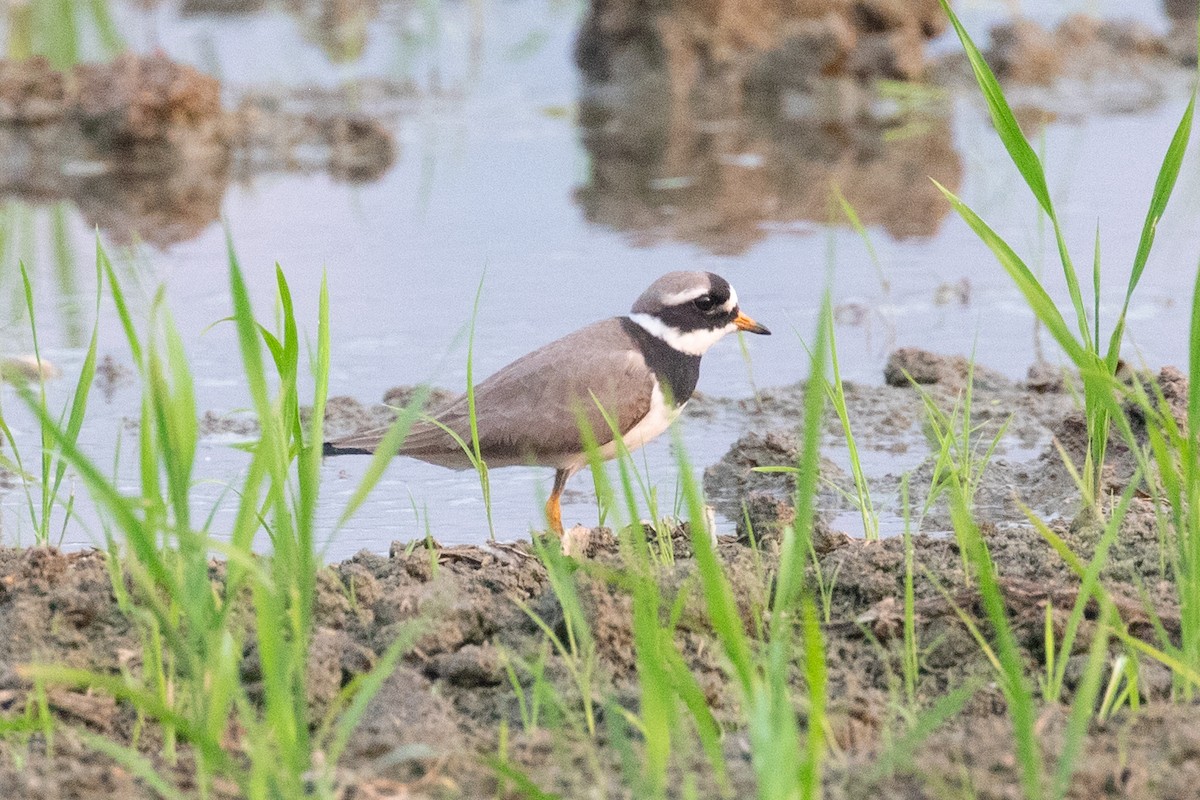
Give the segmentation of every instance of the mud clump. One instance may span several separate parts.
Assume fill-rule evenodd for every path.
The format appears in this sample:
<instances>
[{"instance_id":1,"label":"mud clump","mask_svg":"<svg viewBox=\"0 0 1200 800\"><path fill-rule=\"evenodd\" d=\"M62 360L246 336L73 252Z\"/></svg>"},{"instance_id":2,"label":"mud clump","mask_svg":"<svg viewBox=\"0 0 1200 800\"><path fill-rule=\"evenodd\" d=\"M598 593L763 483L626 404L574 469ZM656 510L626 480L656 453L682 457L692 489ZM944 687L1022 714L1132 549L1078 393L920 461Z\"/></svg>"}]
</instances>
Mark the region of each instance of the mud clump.
<instances>
[{"instance_id":1,"label":"mud clump","mask_svg":"<svg viewBox=\"0 0 1200 800\"><path fill-rule=\"evenodd\" d=\"M1024 18L991 29L991 44L984 54L999 78L1015 82L1048 85L1062 78L1091 79L1105 70L1120 69L1122 64L1168 58L1169 54L1165 41L1148 27L1134 22L1100 20L1085 14L1073 14L1064 19L1053 31Z\"/></svg>"},{"instance_id":2,"label":"mud clump","mask_svg":"<svg viewBox=\"0 0 1200 800\"><path fill-rule=\"evenodd\" d=\"M777 95L792 89L810 90L827 78L845 76L864 81L875 78L912 79L920 76L925 66L924 44L945 29L947 21L937 1L841 0L789 4L719 2L703 6L684 2L652 3L641 0L592 0L576 44L576 60L588 82L632 89L652 83L665 83L674 99L728 106L744 104L747 95Z\"/></svg>"},{"instance_id":3,"label":"mud clump","mask_svg":"<svg viewBox=\"0 0 1200 800\"><path fill-rule=\"evenodd\" d=\"M412 400L419 388L414 386L398 386L387 390L379 403L366 404L353 397L341 395L332 396L327 399L324 424L326 437L332 439L367 430L386 428L395 422L399 410L405 408ZM249 438L257 435L259 430L257 419L253 415L242 412L222 413L208 409L200 418L200 433L204 436L230 436L238 438ZM425 411L435 412L457 399L459 394L437 387L429 390L424 406ZM301 409L301 419L304 426L309 423L311 408L306 406Z\"/></svg>"},{"instance_id":4,"label":"mud clump","mask_svg":"<svg viewBox=\"0 0 1200 800\"><path fill-rule=\"evenodd\" d=\"M1161 34L1139 22L1126 20L1104 20L1085 14L1070 14L1052 29L1022 17L993 27L983 55L1005 86L1006 95L1023 127L1029 130L1056 119L1083 117L1094 113L1137 113L1157 106L1188 79L1188 70L1196 64L1195 7L1189 22L1176 18L1169 33ZM966 86L974 82L966 55L956 53L944 57L931 72L938 84Z\"/></svg>"},{"instance_id":5,"label":"mud clump","mask_svg":"<svg viewBox=\"0 0 1200 800\"><path fill-rule=\"evenodd\" d=\"M940 384L947 386L964 386L968 380L988 385L1000 385L1008 382L1003 376L990 370L975 366L963 356L944 356L917 348L905 347L892 352L886 361L883 377L888 386L906 387L914 383L923 385Z\"/></svg>"},{"instance_id":6,"label":"mud clump","mask_svg":"<svg viewBox=\"0 0 1200 800\"><path fill-rule=\"evenodd\" d=\"M0 165L0 193L43 202L68 199L76 203L89 223L109 231L117 242L145 241L162 246L192 238L219 218L222 199L231 181L271 171L323 170L344 181L360 182L378 179L395 160L395 147L390 133L377 119L356 115L273 110L263 97L246 98L233 112L223 108L219 81L160 53L144 56L124 53L108 64L82 64L65 73L54 69L46 59L0 60L0 149L9 155Z\"/></svg>"}]
</instances>

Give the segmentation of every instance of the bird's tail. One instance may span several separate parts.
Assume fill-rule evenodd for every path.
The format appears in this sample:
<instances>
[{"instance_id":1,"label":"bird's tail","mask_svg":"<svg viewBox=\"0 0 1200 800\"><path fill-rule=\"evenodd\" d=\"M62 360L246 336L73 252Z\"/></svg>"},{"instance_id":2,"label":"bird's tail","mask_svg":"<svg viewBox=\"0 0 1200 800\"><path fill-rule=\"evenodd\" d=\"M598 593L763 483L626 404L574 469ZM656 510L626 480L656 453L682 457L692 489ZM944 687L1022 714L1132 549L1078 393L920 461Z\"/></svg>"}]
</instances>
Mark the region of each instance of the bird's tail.
<instances>
[{"instance_id":1,"label":"bird's tail","mask_svg":"<svg viewBox=\"0 0 1200 800\"><path fill-rule=\"evenodd\" d=\"M327 441L323 443L323 456L353 455L367 455L372 454L373 450L361 447L347 446L342 446L334 442Z\"/></svg>"}]
</instances>

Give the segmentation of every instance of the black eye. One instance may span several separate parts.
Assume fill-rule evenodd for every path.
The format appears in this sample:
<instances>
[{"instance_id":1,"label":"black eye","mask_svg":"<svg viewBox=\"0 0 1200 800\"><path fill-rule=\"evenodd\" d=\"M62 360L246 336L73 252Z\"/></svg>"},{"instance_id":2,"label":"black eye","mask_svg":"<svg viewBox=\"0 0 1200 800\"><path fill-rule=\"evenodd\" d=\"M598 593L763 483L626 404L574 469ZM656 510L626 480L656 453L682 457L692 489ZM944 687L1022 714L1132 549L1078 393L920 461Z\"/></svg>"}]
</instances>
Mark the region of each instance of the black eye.
<instances>
[{"instance_id":1,"label":"black eye","mask_svg":"<svg viewBox=\"0 0 1200 800\"><path fill-rule=\"evenodd\" d=\"M706 294L694 299L694 305L702 312L707 313L715 306L715 299L710 295Z\"/></svg>"}]
</instances>

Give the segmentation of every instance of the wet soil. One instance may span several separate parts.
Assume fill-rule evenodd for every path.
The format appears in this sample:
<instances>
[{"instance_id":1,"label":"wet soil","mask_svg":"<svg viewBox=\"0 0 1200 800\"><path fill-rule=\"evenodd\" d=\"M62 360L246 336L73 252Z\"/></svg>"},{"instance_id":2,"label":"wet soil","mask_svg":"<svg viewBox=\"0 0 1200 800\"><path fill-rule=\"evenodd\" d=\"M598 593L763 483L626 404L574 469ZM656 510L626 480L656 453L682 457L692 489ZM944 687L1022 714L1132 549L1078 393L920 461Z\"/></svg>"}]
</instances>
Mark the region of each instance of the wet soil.
<instances>
[{"instance_id":1,"label":"wet soil","mask_svg":"<svg viewBox=\"0 0 1200 800\"><path fill-rule=\"evenodd\" d=\"M558 723L547 703L540 725L526 728L507 668L512 664L527 693L533 681L523 666L544 662L545 675L567 707L579 711L579 692L530 612L562 634L564 615L531 543L444 547L432 542L395 543L387 555L366 552L322 570L310 681L311 712L317 720L342 686L367 671L406 623L424 619L425 630L370 707L341 765L346 798L387 796L457 798L522 796L491 766L501 757L544 790L562 797L638 797L621 770L642 746L623 723L619 708L637 709L639 692L629 593L620 578L629 565L612 533L598 528L582 538L575 577L597 651L595 738ZM815 538L820 573L832 588L823 611L834 749L825 779L828 797L1016 797L1019 785L1009 720L991 666L954 608L983 620L980 599L938 504L914 519L916 622L921 655L916 698L923 708L970 681L979 685L963 710L888 772L874 769L904 731L901 672L904 551L899 537L867 542L838 530L839 492L829 490ZM1082 429L1067 384L1040 367L1023 383L975 368L972 419L984 435L1009 420L993 463L984 474L975 511L998 570L1010 617L1031 675L1043 668L1047 608L1060 635L1078 590L1078 580L1017 509L1015 497L1032 506L1082 559L1089 557L1100 534L1080 508L1053 437L1073 459L1080 456ZM47 660L112 672L139 669L136 633L115 604L103 553L3 549L0 560L0 710L9 715L24 707L29 691L18 665ZM1140 675L1141 710L1093 723L1069 797L1192 798L1200 771L1200 717L1194 705L1173 701L1171 676L1163 667L1145 661ZM794 461L801 387L763 391L753 432L706 474L707 491L718 506L746 508L758 545L735 535L718 540L719 556L747 626L762 609L778 559L779 528L791 518L787 478L751 472L752 467ZM153 793L125 770L85 746L80 730L128 741L137 722L130 710L98 695L58 690L49 699L61 728L51 752L41 737L0 739L0 797L153 797ZM849 386L847 402L865 452L908 459L915 508L921 508L928 472L922 395L903 375L919 380L931 403L948 410L961 403L968 373L967 361L908 350L893 355L885 387ZM723 729L731 797L755 793L743 712L707 619L686 532L676 531L676 561L660 568L657 579L669 604L678 597L675 642ZM1133 635L1157 642L1155 625L1176 637L1180 614L1150 500L1138 497L1125 521L1103 577ZM692 734L683 730L674 785L705 798L723 795ZM1057 753L1065 726L1065 705L1042 702L1037 726L1048 760ZM823 471L836 486L848 480L837 462L838 424L830 418ZM1119 490L1128 480L1128 452L1114 447L1109 486ZM1187 397L1181 375L1168 369L1156 377L1169 399ZM869 472L880 499L894 491L901 469ZM1068 662L1066 701L1082 674L1082 651ZM247 647L242 678L252 685L259 679L253 643ZM1095 622L1088 613L1079 641L1085 647ZM173 773L187 791L186 759ZM158 760L150 735L141 747Z\"/></svg>"}]
</instances>

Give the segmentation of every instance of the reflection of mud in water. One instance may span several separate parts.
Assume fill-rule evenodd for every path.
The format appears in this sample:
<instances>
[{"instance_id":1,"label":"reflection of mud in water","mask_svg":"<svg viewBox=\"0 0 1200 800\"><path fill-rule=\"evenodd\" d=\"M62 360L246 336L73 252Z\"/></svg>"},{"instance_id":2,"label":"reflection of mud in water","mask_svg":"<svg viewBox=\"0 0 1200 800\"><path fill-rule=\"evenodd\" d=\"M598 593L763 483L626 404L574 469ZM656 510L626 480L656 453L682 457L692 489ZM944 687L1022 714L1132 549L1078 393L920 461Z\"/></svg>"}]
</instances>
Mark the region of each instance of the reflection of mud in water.
<instances>
[{"instance_id":1,"label":"reflection of mud in water","mask_svg":"<svg viewBox=\"0 0 1200 800\"><path fill-rule=\"evenodd\" d=\"M368 26L380 13L379 0L289 0L287 5L290 12L301 21L305 37L317 44L332 63L350 63L361 57L366 48L368 37Z\"/></svg>"},{"instance_id":2,"label":"reflection of mud in water","mask_svg":"<svg viewBox=\"0 0 1200 800\"><path fill-rule=\"evenodd\" d=\"M38 202L72 200L88 221L122 242L140 240L163 246L194 237L219 218L222 199L232 178L246 180L267 172L327 172L342 180L360 182L378 179L395 160L391 134L376 120L308 107L301 100L285 109L277 98L246 98L234 112L222 109L218 81L160 55L143 58L126 53L111 64L78 66L68 75L55 71L42 58L19 62L0 61L0 153L0 194Z\"/></svg>"},{"instance_id":3,"label":"reflection of mud in water","mask_svg":"<svg viewBox=\"0 0 1200 800\"><path fill-rule=\"evenodd\" d=\"M761 237L770 225L829 221L831 186L838 185L866 224L883 226L893 237L924 236L934 234L948 209L928 177L956 188L962 172L948 120L934 112L915 115L903 111L916 94L898 101L882 100L870 86L875 79L913 80L925 74L924 42L944 30L945 22L936 2L892 2L885 0L806 2L784 10L767 4L745 13L719 3L702 9L678 2L649 10L636 0L594 0L577 44L577 58L587 81L582 113L593 175L577 196L591 220L652 238L665 237L693 241L720 252L740 252Z\"/></svg>"},{"instance_id":4,"label":"reflection of mud in water","mask_svg":"<svg viewBox=\"0 0 1200 800\"><path fill-rule=\"evenodd\" d=\"M260 12L266 7L266 0L183 0L180 9L181 15L185 17L204 15L236 15Z\"/></svg>"},{"instance_id":5,"label":"reflection of mud in water","mask_svg":"<svg viewBox=\"0 0 1200 800\"><path fill-rule=\"evenodd\" d=\"M953 188L960 184L962 169L948 118L928 117L904 129L875 122L838 125L747 116L712 122L691 118L658 121L634 111L593 110L584 138L592 163L591 181L576 194L590 220L651 238L667 237L696 242L718 252L740 252L764 236L771 225L802 221L825 222L831 219L831 186L838 186L866 225L879 225L896 237L934 235L949 209L929 177Z\"/></svg>"},{"instance_id":6,"label":"reflection of mud in water","mask_svg":"<svg viewBox=\"0 0 1200 800\"><path fill-rule=\"evenodd\" d=\"M369 24L379 17L381 6L380 0L286 0L283 5L288 14L295 18L305 38L315 43L332 63L350 63L360 58L367 46ZM267 0L183 0L180 13L186 17L247 15L260 13L267 8Z\"/></svg>"}]
</instances>

